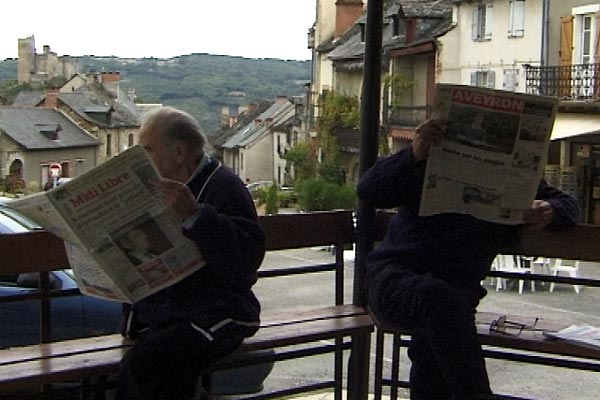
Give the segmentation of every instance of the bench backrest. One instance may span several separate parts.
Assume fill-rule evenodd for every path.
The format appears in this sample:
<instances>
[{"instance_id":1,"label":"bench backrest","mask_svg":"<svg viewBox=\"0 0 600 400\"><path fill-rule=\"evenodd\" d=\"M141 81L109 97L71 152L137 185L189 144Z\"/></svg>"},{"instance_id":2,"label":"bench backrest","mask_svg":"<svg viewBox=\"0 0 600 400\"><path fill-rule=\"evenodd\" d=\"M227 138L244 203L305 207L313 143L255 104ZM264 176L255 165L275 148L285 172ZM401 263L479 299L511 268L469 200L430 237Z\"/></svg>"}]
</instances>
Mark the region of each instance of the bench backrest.
<instances>
[{"instance_id":1,"label":"bench backrest","mask_svg":"<svg viewBox=\"0 0 600 400\"><path fill-rule=\"evenodd\" d=\"M523 229L518 240L502 250L502 254L585 261L600 262L600 226L585 224L555 229L529 230ZM600 287L600 279L563 277L531 274L525 276L517 272L490 271L488 276L515 278L529 280L565 283L575 285L579 284L596 287ZM385 234L389 221L396 214L388 211L381 211L377 213L376 228L376 240L381 240Z\"/></svg>"},{"instance_id":2,"label":"bench backrest","mask_svg":"<svg viewBox=\"0 0 600 400\"><path fill-rule=\"evenodd\" d=\"M272 277L329 271L335 272L335 304L342 304L344 297L344 266L343 253L344 247L352 243L354 238L353 213L347 210L340 211L290 214L261 216L260 221L265 230L267 239L266 247L268 251L318 246L331 246L335 254L334 262L329 263L304 265L259 271L259 277ZM69 263L62 240L50 233L43 231L32 231L23 233L0 235L0 275L14 275L26 273L40 273L40 287L38 291L8 296L0 296L0 304L10 302L35 299L40 301L40 342L47 342L51 340L50 298L78 294L78 290L52 291L48 274L52 271L69 268Z\"/></svg>"}]
</instances>

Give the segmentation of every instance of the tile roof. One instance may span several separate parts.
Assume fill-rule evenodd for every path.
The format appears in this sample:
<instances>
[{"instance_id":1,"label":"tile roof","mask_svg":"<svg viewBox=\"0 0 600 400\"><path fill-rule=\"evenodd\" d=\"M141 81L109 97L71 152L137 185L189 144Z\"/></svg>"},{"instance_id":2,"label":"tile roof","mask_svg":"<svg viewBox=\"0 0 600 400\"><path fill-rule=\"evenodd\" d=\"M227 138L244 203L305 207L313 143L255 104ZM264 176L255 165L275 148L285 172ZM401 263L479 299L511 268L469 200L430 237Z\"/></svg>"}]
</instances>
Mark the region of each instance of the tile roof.
<instances>
[{"instance_id":1,"label":"tile roof","mask_svg":"<svg viewBox=\"0 0 600 400\"><path fill-rule=\"evenodd\" d=\"M257 141L269 133L272 128L275 128L285 123L291 118L295 116L296 108L295 104L289 100L280 98L270 107L262 113L253 121L239 129L237 133L229 138L222 146L229 149L239 147L244 147ZM272 123L268 124L264 123L268 119L272 119ZM255 120L260 120L262 123L256 123Z\"/></svg>"},{"instance_id":2,"label":"tile roof","mask_svg":"<svg viewBox=\"0 0 600 400\"><path fill-rule=\"evenodd\" d=\"M45 93L41 91L20 91L13 102L13 106L29 106L33 107L37 106L44 101Z\"/></svg>"},{"instance_id":3,"label":"tile roof","mask_svg":"<svg viewBox=\"0 0 600 400\"><path fill-rule=\"evenodd\" d=\"M384 14L382 37L382 44L385 49L413 46L417 44L432 40L448 31L452 26L452 15L451 0L396 0L387 4ZM365 50L365 44L361 39L361 24L366 24L366 14L363 14L351 28L341 37L320 46L319 50L330 51L327 57L333 61L362 62ZM407 43L404 33L394 37L392 18L393 14L417 19L415 38L411 43ZM358 64L350 69L355 69L362 66Z\"/></svg>"},{"instance_id":4,"label":"tile roof","mask_svg":"<svg viewBox=\"0 0 600 400\"><path fill-rule=\"evenodd\" d=\"M132 128L140 126L140 118L135 106L124 93L120 93L117 99L97 84L90 84L82 87L73 92L59 94L59 100L85 120L96 125L107 128ZM112 112L110 123L106 123L106 120L97 118L96 114L103 114L109 111L112 106Z\"/></svg>"},{"instance_id":5,"label":"tile roof","mask_svg":"<svg viewBox=\"0 0 600 400\"><path fill-rule=\"evenodd\" d=\"M233 136L237 133L241 127L244 127L252 122L256 119L270 107L274 104L274 101L263 100L259 102L257 107L254 111L242 113L238 117L238 121L232 128L223 128L217 131L210 139L212 146L217 147L221 147Z\"/></svg>"},{"instance_id":6,"label":"tile roof","mask_svg":"<svg viewBox=\"0 0 600 400\"><path fill-rule=\"evenodd\" d=\"M0 107L0 131L28 150L38 150L94 146L99 145L99 141L90 135L59 111L49 108L5 107ZM58 139L53 141L48 133L58 131Z\"/></svg>"}]
</instances>

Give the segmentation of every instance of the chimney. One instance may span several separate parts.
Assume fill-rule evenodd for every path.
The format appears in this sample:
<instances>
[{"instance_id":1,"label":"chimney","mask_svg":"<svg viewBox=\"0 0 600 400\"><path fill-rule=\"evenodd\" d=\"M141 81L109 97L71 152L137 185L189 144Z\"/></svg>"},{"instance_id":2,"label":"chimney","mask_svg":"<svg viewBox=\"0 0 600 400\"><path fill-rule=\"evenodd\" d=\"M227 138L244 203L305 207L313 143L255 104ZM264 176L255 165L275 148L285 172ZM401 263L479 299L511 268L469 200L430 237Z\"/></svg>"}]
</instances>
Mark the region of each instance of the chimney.
<instances>
[{"instance_id":1,"label":"chimney","mask_svg":"<svg viewBox=\"0 0 600 400\"><path fill-rule=\"evenodd\" d=\"M100 77L101 83L105 90L109 92L113 97L117 98L119 90L120 72L101 72Z\"/></svg>"},{"instance_id":2,"label":"chimney","mask_svg":"<svg viewBox=\"0 0 600 400\"><path fill-rule=\"evenodd\" d=\"M356 21L360 18L363 13L363 0L336 0L336 15L335 34L335 38L341 37L347 30L351 28Z\"/></svg>"},{"instance_id":3,"label":"chimney","mask_svg":"<svg viewBox=\"0 0 600 400\"><path fill-rule=\"evenodd\" d=\"M257 110L258 108L258 104L256 103L250 103L249 105L248 103L247 109L249 114Z\"/></svg>"},{"instance_id":4,"label":"chimney","mask_svg":"<svg viewBox=\"0 0 600 400\"><path fill-rule=\"evenodd\" d=\"M230 127L230 117L229 113L230 111L228 106L225 106L221 108L221 113L220 117L221 121L221 126L224 127Z\"/></svg>"},{"instance_id":5,"label":"chimney","mask_svg":"<svg viewBox=\"0 0 600 400\"><path fill-rule=\"evenodd\" d=\"M416 32L415 34L416 28L416 22L414 18L408 18L405 20L406 24L406 41L407 43L411 43L415 40Z\"/></svg>"},{"instance_id":6,"label":"chimney","mask_svg":"<svg viewBox=\"0 0 600 400\"><path fill-rule=\"evenodd\" d=\"M51 108L57 108L58 99L59 93L59 89L54 88L52 89L47 89L45 95L44 103L44 107Z\"/></svg>"}]
</instances>

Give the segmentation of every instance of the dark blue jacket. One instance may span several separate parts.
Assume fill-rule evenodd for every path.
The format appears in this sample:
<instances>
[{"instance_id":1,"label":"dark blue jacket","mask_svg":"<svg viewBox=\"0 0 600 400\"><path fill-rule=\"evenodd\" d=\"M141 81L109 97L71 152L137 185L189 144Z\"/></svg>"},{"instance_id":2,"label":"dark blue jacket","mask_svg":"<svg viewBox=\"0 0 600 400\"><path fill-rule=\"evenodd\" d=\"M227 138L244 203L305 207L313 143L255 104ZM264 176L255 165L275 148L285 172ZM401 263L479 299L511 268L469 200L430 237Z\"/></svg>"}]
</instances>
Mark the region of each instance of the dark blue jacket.
<instances>
[{"instance_id":1,"label":"dark blue jacket","mask_svg":"<svg viewBox=\"0 0 600 400\"><path fill-rule=\"evenodd\" d=\"M398 208L398 212L390 222L387 234L382 243L368 256L367 271L370 276L377 274L385 265L394 264L401 268L406 268L422 274L428 273L457 285L475 289L488 271L494 258L505 245L518 237L519 226L498 224L484 221L465 214L447 213L424 217L418 215L426 161L415 162L410 146L389 157L380 160L363 175L357 188L359 197L375 208ZM547 185L543 180L539 186L536 198L546 200L553 206L554 218L551 225L563 225L577 222L578 211L576 201L570 196Z\"/></svg>"},{"instance_id":2,"label":"dark blue jacket","mask_svg":"<svg viewBox=\"0 0 600 400\"><path fill-rule=\"evenodd\" d=\"M260 313L260 305L251 288L257 282L257 271L264 257L265 251L265 236L250 195L242 181L228 169L212 158L207 165L189 181L188 185L195 196L202 192L198 198L201 208L191 220L191 224L182 228L184 235L195 242L206 261L206 265L185 279L151 296L140 301L133 306L134 314L131 324L131 329L134 333L146 327L159 327L175 321L189 321L203 328L209 328L220 322L230 319L248 327L248 334L253 334L257 329Z\"/></svg>"}]
</instances>

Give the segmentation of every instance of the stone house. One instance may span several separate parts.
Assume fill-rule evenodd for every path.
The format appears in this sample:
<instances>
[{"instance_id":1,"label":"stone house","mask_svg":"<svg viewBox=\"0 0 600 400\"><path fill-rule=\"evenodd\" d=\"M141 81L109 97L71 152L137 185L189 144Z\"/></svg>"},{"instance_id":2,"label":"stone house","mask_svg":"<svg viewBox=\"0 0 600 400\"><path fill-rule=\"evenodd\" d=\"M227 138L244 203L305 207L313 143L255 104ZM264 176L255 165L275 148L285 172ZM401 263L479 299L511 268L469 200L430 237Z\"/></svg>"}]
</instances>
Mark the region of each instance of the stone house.
<instances>
[{"instance_id":1,"label":"stone house","mask_svg":"<svg viewBox=\"0 0 600 400\"><path fill-rule=\"evenodd\" d=\"M71 118L85 130L97 138L100 142L96 163L101 163L138 142L136 135L140 125L140 112L136 104L119 88L120 74L116 72L104 72L86 75L75 75L60 89L49 89L45 93L35 92L28 92L20 93L13 105L55 108L63 112Z\"/></svg>"},{"instance_id":2,"label":"stone house","mask_svg":"<svg viewBox=\"0 0 600 400\"><path fill-rule=\"evenodd\" d=\"M302 113L303 108L298 101L284 97L278 97L274 103L252 121L239 127L234 134L229 137L222 146L223 152L223 163L234 171L244 182L271 181L283 186L293 178L293 172L287 165L283 156L287 150L302 140L305 140L302 133Z\"/></svg>"},{"instance_id":3,"label":"stone house","mask_svg":"<svg viewBox=\"0 0 600 400\"><path fill-rule=\"evenodd\" d=\"M48 179L50 165L58 163L61 167L61 177L76 177L91 169L97 165L97 153L100 144L98 140L63 113L55 109L5 106L0 108L0 176L5 179L10 189L21 190L26 186L34 191L43 188Z\"/></svg>"}]
</instances>

